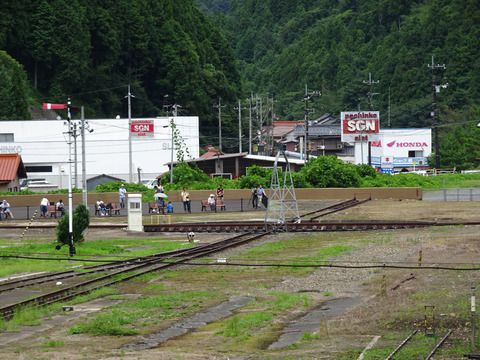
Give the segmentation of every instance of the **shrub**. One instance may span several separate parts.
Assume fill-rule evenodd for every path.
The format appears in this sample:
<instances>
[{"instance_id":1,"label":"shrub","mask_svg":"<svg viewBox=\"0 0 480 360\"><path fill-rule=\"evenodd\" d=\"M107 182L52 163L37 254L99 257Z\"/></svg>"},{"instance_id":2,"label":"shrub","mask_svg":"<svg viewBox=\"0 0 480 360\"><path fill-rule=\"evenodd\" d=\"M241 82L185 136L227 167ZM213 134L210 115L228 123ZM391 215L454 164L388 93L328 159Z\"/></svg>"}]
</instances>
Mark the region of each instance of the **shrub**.
<instances>
[{"instance_id":1,"label":"shrub","mask_svg":"<svg viewBox=\"0 0 480 360\"><path fill-rule=\"evenodd\" d=\"M84 238L83 234L85 230L89 225L89 214L88 210L85 205L82 204L77 206L73 213L73 243L83 242ZM68 227L69 218L68 214L61 218L58 224L56 229L57 241L61 247L63 245L68 245L68 241L69 225Z\"/></svg>"},{"instance_id":2,"label":"shrub","mask_svg":"<svg viewBox=\"0 0 480 360\"><path fill-rule=\"evenodd\" d=\"M266 188L271 186L270 185L271 180L257 175L250 175L246 176L242 176L238 179L239 187L240 188L248 188L250 189L256 186L261 185Z\"/></svg>"},{"instance_id":3,"label":"shrub","mask_svg":"<svg viewBox=\"0 0 480 360\"><path fill-rule=\"evenodd\" d=\"M304 176L306 181L315 187L354 187L360 185L360 177L354 165L344 163L340 160L333 156L323 156L312 160L300 171Z\"/></svg>"},{"instance_id":4,"label":"shrub","mask_svg":"<svg viewBox=\"0 0 480 360\"><path fill-rule=\"evenodd\" d=\"M128 192L136 192L143 193L149 190L145 185L141 184L134 183L114 182L109 182L107 183L98 185L96 188L97 193L98 192L118 192L119 189L122 184L124 184L127 191Z\"/></svg>"},{"instance_id":5,"label":"shrub","mask_svg":"<svg viewBox=\"0 0 480 360\"><path fill-rule=\"evenodd\" d=\"M358 164L360 165L356 165L356 170L360 177L365 178L365 177L370 176L371 178L375 178L377 174L373 167L367 164Z\"/></svg>"}]
</instances>

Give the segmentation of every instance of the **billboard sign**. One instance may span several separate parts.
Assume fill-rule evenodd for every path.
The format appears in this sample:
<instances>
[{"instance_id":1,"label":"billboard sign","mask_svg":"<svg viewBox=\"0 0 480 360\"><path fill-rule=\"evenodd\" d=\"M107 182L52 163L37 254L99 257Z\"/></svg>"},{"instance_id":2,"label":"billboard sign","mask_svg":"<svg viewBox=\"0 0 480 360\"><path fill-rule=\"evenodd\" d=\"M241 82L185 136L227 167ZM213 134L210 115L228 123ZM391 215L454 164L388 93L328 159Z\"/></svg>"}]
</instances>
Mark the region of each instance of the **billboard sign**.
<instances>
[{"instance_id":1,"label":"billboard sign","mask_svg":"<svg viewBox=\"0 0 480 360\"><path fill-rule=\"evenodd\" d=\"M130 126L130 130L132 138L133 139L151 138L154 137L154 121L152 120L132 120Z\"/></svg>"},{"instance_id":2,"label":"billboard sign","mask_svg":"<svg viewBox=\"0 0 480 360\"><path fill-rule=\"evenodd\" d=\"M341 142L358 142L378 140L378 137L380 129L380 117L378 111L358 111L354 112L341 112Z\"/></svg>"}]
</instances>

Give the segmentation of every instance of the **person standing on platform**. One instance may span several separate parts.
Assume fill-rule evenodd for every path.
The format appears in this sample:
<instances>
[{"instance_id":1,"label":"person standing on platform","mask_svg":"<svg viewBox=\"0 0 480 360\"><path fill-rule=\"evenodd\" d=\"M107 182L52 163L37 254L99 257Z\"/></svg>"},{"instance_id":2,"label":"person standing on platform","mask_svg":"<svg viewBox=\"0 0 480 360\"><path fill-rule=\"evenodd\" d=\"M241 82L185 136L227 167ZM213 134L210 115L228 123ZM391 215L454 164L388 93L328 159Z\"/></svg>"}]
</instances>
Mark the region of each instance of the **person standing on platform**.
<instances>
[{"instance_id":1,"label":"person standing on platform","mask_svg":"<svg viewBox=\"0 0 480 360\"><path fill-rule=\"evenodd\" d=\"M184 188L183 189L181 193L181 196L184 208L184 212L192 213L191 212L191 203L188 191Z\"/></svg>"},{"instance_id":2,"label":"person standing on platform","mask_svg":"<svg viewBox=\"0 0 480 360\"><path fill-rule=\"evenodd\" d=\"M125 184L121 184L121 185L119 189L119 200L120 206L122 209L125 208L126 196L127 191L124 185Z\"/></svg>"}]
</instances>

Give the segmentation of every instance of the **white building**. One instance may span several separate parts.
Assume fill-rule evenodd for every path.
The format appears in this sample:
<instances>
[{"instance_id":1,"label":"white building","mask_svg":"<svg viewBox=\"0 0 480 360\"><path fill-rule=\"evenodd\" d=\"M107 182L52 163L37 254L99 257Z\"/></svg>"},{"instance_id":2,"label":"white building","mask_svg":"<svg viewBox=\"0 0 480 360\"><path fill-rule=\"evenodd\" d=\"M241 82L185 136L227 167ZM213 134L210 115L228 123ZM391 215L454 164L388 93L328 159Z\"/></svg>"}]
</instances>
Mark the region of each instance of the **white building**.
<instances>
[{"instance_id":1,"label":"white building","mask_svg":"<svg viewBox=\"0 0 480 360\"><path fill-rule=\"evenodd\" d=\"M0 153L19 153L22 157L29 178L43 178L61 188L66 188L68 184L68 162L67 127L64 120L15 120L0 122ZM129 181L129 128L128 119L88 119L88 126L93 132L86 131L85 139L86 167L87 179L98 175L107 174ZM168 117L157 118L132 119L132 125L143 122L149 124L147 132L132 132L132 171L134 176L133 181L138 181L137 175L139 167L142 179L154 178L169 168L165 164L171 162L172 131ZM172 118L189 154L185 158L199 158L199 117L179 117ZM82 180L82 139L80 135L80 121L74 120L77 125L77 165L78 173L77 186L81 188ZM74 160L74 148L72 144L72 160ZM75 168L72 164L72 176ZM176 161L176 152L173 159Z\"/></svg>"},{"instance_id":2,"label":"white building","mask_svg":"<svg viewBox=\"0 0 480 360\"><path fill-rule=\"evenodd\" d=\"M423 169L429 166L427 158L432 154L432 142L431 129L427 128L412 128L410 129L384 129L380 130L377 141L371 141L371 165L380 169L384 172L400 171L405 168L409 171ZM355 164L363 163L368 164L368 142L355 142Z\"/></svg>"}]
</instances>

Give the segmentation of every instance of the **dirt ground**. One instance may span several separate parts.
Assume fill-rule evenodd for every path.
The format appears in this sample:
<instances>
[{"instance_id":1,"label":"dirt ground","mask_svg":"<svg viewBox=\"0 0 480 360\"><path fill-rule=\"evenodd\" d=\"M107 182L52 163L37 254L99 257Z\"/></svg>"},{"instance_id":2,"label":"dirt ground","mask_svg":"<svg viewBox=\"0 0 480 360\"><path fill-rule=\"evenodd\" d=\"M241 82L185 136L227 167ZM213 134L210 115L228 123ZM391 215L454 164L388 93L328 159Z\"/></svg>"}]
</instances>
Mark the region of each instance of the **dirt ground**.
<instances>
[{"instance_id":1,"label":"dirt ground","mask_svg":"<svg viewBox=\"0 0 480 360\"><path fill-rule=\"evenodd\" d=\"M242 294L248 292L249 297L262 296L266 289L249 284L258 281L272 281L271 290L299 294L306 293L317 307L327 300L347 298L355 299L356 305L343 311L334 318L319 322L316 334L313 338L282 350L269 350L262 346L239 348L215 335L215 327L207 325L153 349L131 352L122 350L121 346L134 339L129 337L69 335L67 330L72 324L93 313L104 311L110 305L107 301L93 310L85 303L86 311L64 317L51 326L27 327L2 344L7 334L0 334L1 359L222 359L357 359L360 352L375 336L381 336L375 346L392 348L417 324L422 323L425 313L425 305L435 306L438 328L456 328L452 341L468 341L468 306L470 287L479 285L480 272L418 269L361 269L321 268L302 276L274 275L267 280L264 274L244 279L232 285L227 294ZM366 232L353 232L294 234L280 234L263 239L261 243L274 243L282 240L315 237L322 243L352 246L352 250L335 257L331 264L360 265L384 264L417 265L421 251L421 265L464 267L478 263L480 226L449 226L444 227ZM372 201L330 216L324 219L428 220L479 221L480 206L478 202L449 203L413 201ZM147 237L152 234L131 235L122 230L89 229L86 240L142 236ZM274 319L277 331L270 335L278 338L284 323L302 315L299 311L291 310ZM232 235L198 233L195 238L205 243ZM205 282L179 279L176 286L205 288ZM50 230L32 230L29 236L49 238L53 234ZM300 212L325 205L325 203L301 202ZM218 256L233 256L259 244L250 244ZM2 231L2 239L17 239L21 230ZM61 339L65 344L58 347L46 347L45 343L52 339ZM445 351L438 359L462 359L460 355L453 355ZM260 212L241 213L241 218L260 218ZM239 218L239 213L221 214L222 220ZM173 240L184 240L185 234L167 234ZM119 288L127 294L133 289L127 285ZM167 325L158 323L158 330ZM210 282L209 286L215 288L215 284Z\"/></svg>"}]
</instances>

